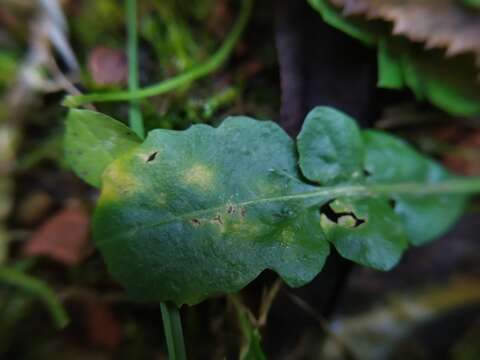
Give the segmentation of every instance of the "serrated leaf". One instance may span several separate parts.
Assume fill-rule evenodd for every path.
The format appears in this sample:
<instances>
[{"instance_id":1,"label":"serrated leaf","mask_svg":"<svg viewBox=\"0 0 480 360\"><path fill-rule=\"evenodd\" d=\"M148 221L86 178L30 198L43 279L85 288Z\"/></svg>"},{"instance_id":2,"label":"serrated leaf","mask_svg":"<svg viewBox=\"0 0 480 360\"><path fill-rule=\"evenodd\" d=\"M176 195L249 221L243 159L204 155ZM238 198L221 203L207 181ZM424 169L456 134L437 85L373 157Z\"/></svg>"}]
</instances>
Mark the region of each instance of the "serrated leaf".
<instances>
[{"instance_id":1,"label":"serrated leaf","mask_svg":"<svg viewBox=\"0 0 480 360\"><path fill-rule=\"evenodd\" d=\"M71 109L68 114L66 122L65 147L65 153L66 161L79 177L88 183L96 187L100 187L101 183L101 177L105 169L111 162L122 154L138 146L141 142L137 135L127 127L120 122L104 114L98 112L87 110Z\"/></svg>"},{"instance_id":2,"label":"serrated leaf","mask_svg":"<svg viewBox=\"0 0 480 360\"><path fill-rule=\"evenodd\" d=\"M310 191L315 188L299 181L293 141L274 123L256 121L245 116L226 119L218 129L198 124L183 132L160 130L153 130L141 146L117 160L106 171L103 178L103 189L94 218L94 236L107 261L111 273L126 286L135 299L194 304L212 295L238 291L265 269L275 270L290 286L300 286L310 281L321 269L328 253L328 244L320 227L320 215L317 209L304 207L305 202L274 201L276 197L292 193Z\"/></svg>"},{"instance_id":3,"label":"serrated leaf","mask_svg":"<svg viewBox=\"0 0 480 360\"><path fill-rule=\"evenodd\" d=\"M325 185L352 180L362 176L363 168L363 145L360 131L354 120L347 115L335 109L326 107L317 107L308 114L297 140L297 145L300 156L299 164L303 174L308 179Z\"/></svg>"},{"instance_id":4,"label":"serrated leaf","mask_svg":"<svg viewBox=\"0 0 480 360\"><path fill-rule=\"evenodd\" d=\"M366 150L365 168L369 174L367 181L371 183L385 183L415 181L423 182L427 185L454 178L449 173L435 162L424 157L403 141L388 134L370 130L364 132L364 138ZM461 195L413 196L409 195L391 195L395 203L395 212L401 217L412 244L421 245L436 238L450 228L462 213L464 209L466 198Z\"/></svg>"}]
</instances>

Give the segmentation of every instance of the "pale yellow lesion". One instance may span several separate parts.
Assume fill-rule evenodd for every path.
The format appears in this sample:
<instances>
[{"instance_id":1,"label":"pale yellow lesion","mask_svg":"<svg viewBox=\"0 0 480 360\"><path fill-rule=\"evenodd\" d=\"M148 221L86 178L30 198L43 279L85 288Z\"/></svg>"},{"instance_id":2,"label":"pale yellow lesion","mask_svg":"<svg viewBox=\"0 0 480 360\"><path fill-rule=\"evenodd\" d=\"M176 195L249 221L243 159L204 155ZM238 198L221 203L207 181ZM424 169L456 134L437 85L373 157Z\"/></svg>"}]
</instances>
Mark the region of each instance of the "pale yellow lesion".
<instances>
[{"instance_id":1,"label":"pale yellow lesion","mask_svg":"<svg viewBox=\"0 0 480 360\"><path fill-rule=\"evenodd\" d=\"M266 196L273 195L277 194L283 190L282 187L277 184L275 184L271 182L259 181L257 184L258 192Z\"/></svg>"},{"instance_id":2,"label":"pale yellow lesion","mask_svg":"<svg viewBox=\"0 0 480 360\"><path fill-rule=\"evenodd\" d=\"M324 229L326 231L337 225L337 224L329 219L325 214L321 214L320 220L320 224L323 230Z\"/></svg>"},{"instance_id":3,"label":"pale yellow lesion","mask_svg":"<svg viewBox=\"0 0 480 360\"><path fill-rule=\"evenodd\" d=\"M162 206L167 204L167 194L162 192L157 195L156 198L158 204L162 205Z\"/></svg>"},{"instance_id":4,"label":"pale yellow lesion","mask_svg":"<svg viewBox=\"0 0 480 360\"><path fill-rule=\"evenodd\" d=\"M357 226L357 220L351 215L347 215L339 217L338 221L338 225L347 228L353 228Z\"/></svg>"},{"instance_id":5,"label":"pale yellow lesion","mask_svg":"<svg viewBox=\"0 0 480 360\"><path fill-rule=\"evenodd\" d=\"M239 217L234 220L228 223L228 231L234 233L240 234L243 237L255 237L265 232L265 226L262 226L259 222L247 221L243 218Z\"/></svg>"},{"instance_id":6,"label":"pale yellow lesion","mask_svg":"<svg viewBox=\"0 0 480 360\"><path fill-rule=\"evenodd\" d=\"M294 242L295 238L295 232L290 228L284 228L280 234L280 243L285 246L286 246Z\"/></svg>"},{"instance_id":7,"label":"pale yellow lesion","mask_svg":"<svg viewBox=\"0 0 480 360\"><path fill-rule=\"evenodd\" d=\"M196 164L190 168L186 169L183 174L183 178L184 182L190 185L199 187L203 190L210 190L214 188L214 172L210 168L205 165L201 164Z\"/></svg>"},{"instance_id":8,"label":"pale yellow lesion","mask_svg":"<svg viewBox=\"0 0 480 360\"><path fill-rule=\"evenodd\" d=\"M130 193L134 192L136 190L142 188L139 180L132 172L127 170L119 163L114 163L108 167L103 175L102 190L102 200L107 201L115 200L121 196Z\"/></svg>"},{"instance_id":9,"label":"pale yellow lesion","mask_svg":"<svg viewBox=\"0 0 480 360\"><path fill-rule=\"evenodd\" d=\"M332 209L333 210L338 213L345 213L354 212L354 211L353 207L349 204L339 200L335 200L330 205Z\"/></svg>"}]
</instances>

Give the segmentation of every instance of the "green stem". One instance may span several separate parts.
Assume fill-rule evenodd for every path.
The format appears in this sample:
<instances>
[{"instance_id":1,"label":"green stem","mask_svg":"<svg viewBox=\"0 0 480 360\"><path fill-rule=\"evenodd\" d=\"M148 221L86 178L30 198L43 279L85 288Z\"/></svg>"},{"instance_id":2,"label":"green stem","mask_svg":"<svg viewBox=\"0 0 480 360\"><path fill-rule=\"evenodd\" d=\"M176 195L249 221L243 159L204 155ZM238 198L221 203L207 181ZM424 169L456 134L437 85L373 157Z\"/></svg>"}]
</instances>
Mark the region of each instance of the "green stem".
<instances>
[{"instance_id":1,"label":"green stem","mask_svg":"<svg viewBox=\"0 0 480 360\"><path fill-rule=\"evenodd\" d=\"M241 12L233 28L221 47L206 63L194 67L174 77L161 82L155 85L132 91L123 91L104 93L98 93L76 96L67 96L64 101L64 105L70 107L76 107L93 102L122 101L127 101L155 96L168 92L186 85L200 78L204 77L220 68L230 56L234 49L248 21L252 6L253 0L244 0Z\"/></svg>"},{"instance_id":2,"label":"green stem","mask_svg":"<svg viewBox=\"0 0 480 360\"><path fill-rule=\"evenodd\" d=\"M128 93L132 93L139 90L138 69L138 48L137 25L137 4L136 0L126 0L127 37L128 69ZM129 124L132 129L139 137L143 139L145 135L144 125L140 108L140 105L137 100L131 100L129 110Z\"/></svg>"},{"instance_id":3,"label":"green stem","mask_svg":"<svg viewBox=\"0 0 480 360\"><path fill-rule=\"evenodd\" d=\"M344 185L320 187L316 190L286 195L272 196L237 202L229 202L229 206L242 207L253 206L263 204L283 202L299 200L309 200L308 205L312 207L340 197L351 197L368 198L380 195L406 195L419 196L434 195L438 194L443 195L466 195L480 193L480 177L469 177L459 179L447 180L437 183L429 184L417 182L390 184L374 184ZM141 229L158 227L163 225L205 216L225 209L226 203L221 205L193 211L164 219L156 222L146 224L129 231L137 232Z\"/></svg>"},{"instance_id":4,"label":"green stem","mask_svg":"<svg viewBox=\"0 0 480 360\"><path fill-rule=\"evenodd\" d=\"M175 304L168 302L170 303L161 303L161 309L168 352L169 356L169 360L186 360L186 355L183 336L181 320L179 311Z\"/></svg>"},{"instance_id":5,"label":"green stem","mask_svg":"<svg viewBox=\"0 0 480 360\"><path fill-rule=\"evenodd\" d=\"M170 303L161 303L161 308L164 327L168 351L170 360L186 360L181 321L179 312L175 305ZM138 88L138 50L137 27L137 5L136 0L126 0L127 35L128 63L129 75L128 90L127 94L133 94L139 91ZM143 139L145 135L144 126L142 116L138 102L135 98L131 98L129 112L129 124L133 131L135 131L139 137Z\"/></svg>"},{"instance_id":6,"label":"green stem","mask_svg":"<svg viewBox=\"0 0 480 360\"><path fill-rule=\"evenodd\" d=\"M49 287L39 280L25 274L18 270L11 268L13 267L0 266L0 282L3 283L20 288L25 291L39 298L50 312L57 327L62 328L68 324L69 319L62 305L57 298L56 295Z\"/></svg>"},{"instance_id":7,"label":"green stem","mask_svg":"<svg viewBox=\"0 0 480 360\"><path fill-rule=\"evenodd\" d=\"M323 201L340 197L350 197L354 196L363 197L371 197L381 195L414 195L418 196L443 194L444 195L450 195L471 194L480 193L480 177L468 177L459 179L447 180L441 182L428 184L419 182L409 182L393 184L369 184L332 186L322 187L314 191L288 195L251 200L240 203L237 205L245 206L268 202L278 202L305 199L316 199Z\"/></svg>"}]
</instances>

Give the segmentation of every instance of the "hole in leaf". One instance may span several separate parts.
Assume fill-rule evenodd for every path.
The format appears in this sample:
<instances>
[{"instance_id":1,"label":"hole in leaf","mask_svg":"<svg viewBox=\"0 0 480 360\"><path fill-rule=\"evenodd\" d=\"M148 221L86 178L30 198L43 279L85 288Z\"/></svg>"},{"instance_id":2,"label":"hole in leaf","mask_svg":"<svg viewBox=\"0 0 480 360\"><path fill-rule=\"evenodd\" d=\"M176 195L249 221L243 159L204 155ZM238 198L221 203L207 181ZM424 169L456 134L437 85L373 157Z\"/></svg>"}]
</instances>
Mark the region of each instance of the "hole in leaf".
<instances>
[{"instance_id":1,"label":"hole in leaf","mask_svg":"<svg viewBox=\"0 0 480 360\"><path fill-rule=\"evenodd\" d=\"M393 209L395 209L396 205L396 201L393 199L389 199L389 206Z\"/></svg>"},{"instance_id":2,"label":"hole in leaf","mask_svg":"<svg viewBox=\"0 0 480 360\"><path fill-rule=\"evenodd\" d=\"M357 217L353 212L336 212L331 206L331 205L334 200L332 200L322 206L320 210L320 213L324 215L332 222L336 224L340 224L341 222L341 218L348 217L354 220L355 222L353 227L358 227L365 223L365 220L362 219Z\"/></svg>"},{"instance_id":3,"label":"hole in leaf","mask_svg":"<svg viewBox=\"0 0 480 360\"><path fill-rule=\"evenodd\" d=\"M146 162L148 163L149 162L153 161L156 157L158 153L159 152L155 152L151 154L148 157Z\"/></svg>"},{"instance_id":4,"label":"hole in leaf","mask_svg":"<svg viewBox=\"0 0 480 360\"><path fill-rule=\"evenodd\" d=\"M190 221L193 226L199 226L201 222L200 221L199 219L194 218L190 220Z\"/></svg>"},{"instance_id":5,"label":"hole in leaf","mask_svg":"<svg viewBox=\"0 0 480 360\"><path fill-rule=\"evenodd\" d=\"M368 177L372 175L372 173L366 169L363 170L364 176Z\"/></svg>"}]
</instances>

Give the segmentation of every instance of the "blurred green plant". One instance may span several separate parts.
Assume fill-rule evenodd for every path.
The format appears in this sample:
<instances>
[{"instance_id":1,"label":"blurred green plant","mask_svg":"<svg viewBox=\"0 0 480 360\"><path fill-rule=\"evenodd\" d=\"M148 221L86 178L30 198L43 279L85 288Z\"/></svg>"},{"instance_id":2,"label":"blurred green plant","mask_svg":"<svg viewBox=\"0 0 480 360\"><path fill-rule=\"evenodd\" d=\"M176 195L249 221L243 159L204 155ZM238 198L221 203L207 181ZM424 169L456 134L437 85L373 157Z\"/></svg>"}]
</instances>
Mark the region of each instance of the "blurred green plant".
<instances>
[{"instance_id":1,"label":"blurred green plant","mask_svg":"<svg viewBox=\"0 0 480 360\"><path fill-rule=\"evenodd\" d=\"M480 85L477 81L478 73L471 58L465 55L447 58L443 50L425 50L421 44L410 41L405 37L393 34L390 24L359 15L353 16L345 16L340 7L334 6L331 0L308 0L311 5L320 13L324 21L370 46L377 48L378 56L378 86L395 89L410 88L418 100L427 100L443 110L455 115L471 117L480 115ZM435 7L434 0L431 6Z\"/></svg>"}]
</instances>

